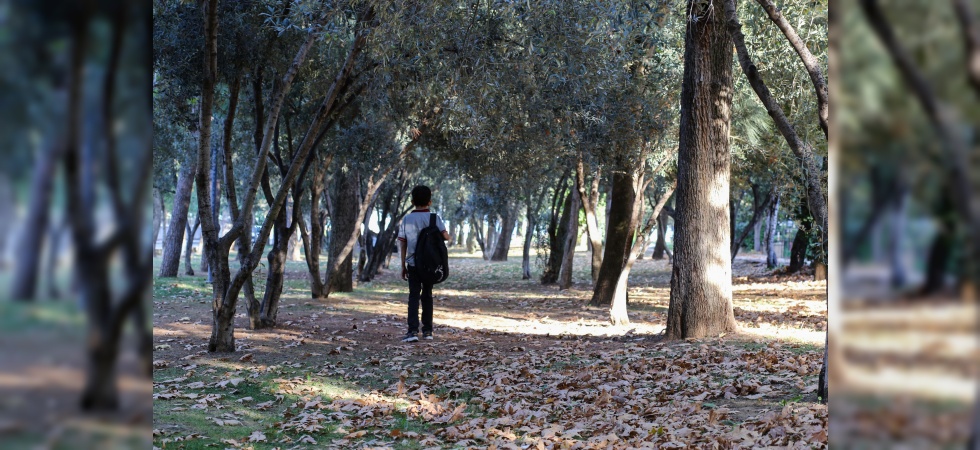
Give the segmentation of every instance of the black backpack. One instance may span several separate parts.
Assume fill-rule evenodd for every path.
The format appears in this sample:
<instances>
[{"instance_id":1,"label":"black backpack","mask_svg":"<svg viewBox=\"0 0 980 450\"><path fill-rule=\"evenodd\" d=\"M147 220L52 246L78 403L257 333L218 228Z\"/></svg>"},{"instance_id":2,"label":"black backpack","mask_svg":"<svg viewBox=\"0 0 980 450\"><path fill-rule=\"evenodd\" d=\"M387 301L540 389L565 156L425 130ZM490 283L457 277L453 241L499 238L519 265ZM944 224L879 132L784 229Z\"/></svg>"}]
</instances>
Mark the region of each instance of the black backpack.
<instances>
[{"instance_id":1,"label":"black backpack","mask_svg":"<svg viewBox=\"0 0 980 450\"><path fill-rule=\"evenodd\" d=\"M441 232L436 223L436 213L431 213L429 226L419 231L414 256L415 261L416 275L425 283L437 284L445 280L448 276L448 251Z\"/></svg>"}]
</instances>

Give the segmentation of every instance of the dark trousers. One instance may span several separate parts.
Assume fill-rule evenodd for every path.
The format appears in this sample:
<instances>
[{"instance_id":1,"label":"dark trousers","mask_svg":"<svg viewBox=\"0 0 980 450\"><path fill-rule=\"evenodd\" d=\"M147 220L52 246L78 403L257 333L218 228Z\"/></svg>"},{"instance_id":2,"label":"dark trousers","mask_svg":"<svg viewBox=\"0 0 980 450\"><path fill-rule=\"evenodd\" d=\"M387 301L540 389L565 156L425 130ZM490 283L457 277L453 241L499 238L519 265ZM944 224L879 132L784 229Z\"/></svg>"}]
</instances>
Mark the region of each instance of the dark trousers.
<instances>
[{"instance_id":1,"label":"dark trousers","mask_svg":"<svg viewBox=\"0 0 980 450\"><path fill-rule=\"evenodd\" d=\"M409 288L408 325L410 333L419 333L419 305L421 300L422 314L422 322L421 331L424 333L432 331L432 314L433 306L432 289L433 285L430 283L423 283L416 274L414 266L408 266Z\"/></svg>"}]
</instances>

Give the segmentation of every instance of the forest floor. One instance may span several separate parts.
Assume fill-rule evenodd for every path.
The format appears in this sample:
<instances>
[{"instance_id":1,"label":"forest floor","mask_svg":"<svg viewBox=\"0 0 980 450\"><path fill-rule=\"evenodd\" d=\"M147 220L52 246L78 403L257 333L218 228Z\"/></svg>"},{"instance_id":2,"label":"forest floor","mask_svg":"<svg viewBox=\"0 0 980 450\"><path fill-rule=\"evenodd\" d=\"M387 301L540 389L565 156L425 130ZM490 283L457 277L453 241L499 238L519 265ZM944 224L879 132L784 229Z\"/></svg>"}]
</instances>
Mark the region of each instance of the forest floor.
<instances>
[{"instance_id":1,"label":"forest floor","mask_svg":"<svg viewBox=\"0 0 980 450\"><path fill-rule=\"evenodd\" d=\"M0 449L92 450L123 449L148 449L152 422L151 383L139 369L133 338L124 338L117 373L121 407L114 413L91 414L79 409L79 400L86 377L85 332L85 318L72 299L52 300L48 299L30 303L0 301Z\"/></svg>"},{"instance_id":2,"label":"forest floor","mask_svg":"<svg viewBox=\"0 0 980 450\"><path fill-rule=\"evenodd\" d=\"M325 302L310 301L305 264L290 262L277 329L248 331L243 307L236 320L237 351L232 354L207 354L206 347L211 328L210 289L202 276L154 280L154 446L158 448L628 448L655 446L663 448L785 446L816 449L826 446L828 415L814 393L822 358L826 322L825 283L769 274L751 255L736 261L733 290L738 333L698 340L662 342L669 296L669 263L647 259L637 261L630 279L630 326L611 327L606 309L584 307L591 295L586 252L576 255L575 287L565 291L530 280L520 281L520 256L513 254L508 262L489 263L474 255L451 254L452 277L435 289L434 340L408 344L398 342L405 331L407 285L389 270L350 293L335 293Z\"/></svg>"}]
</instances>

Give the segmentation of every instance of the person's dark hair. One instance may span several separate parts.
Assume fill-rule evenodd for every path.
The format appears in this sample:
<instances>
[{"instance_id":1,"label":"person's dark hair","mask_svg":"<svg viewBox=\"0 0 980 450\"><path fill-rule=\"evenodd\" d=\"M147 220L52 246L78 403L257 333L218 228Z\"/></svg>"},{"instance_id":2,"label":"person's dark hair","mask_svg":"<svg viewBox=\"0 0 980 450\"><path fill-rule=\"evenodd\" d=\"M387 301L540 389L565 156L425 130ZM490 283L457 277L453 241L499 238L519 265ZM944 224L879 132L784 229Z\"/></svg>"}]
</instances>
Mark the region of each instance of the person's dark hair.
<instances>
[{"instance_id":1,"label":"person's dark hair","mask_svg":"<svg viewBox=\"0 0 980 450\"><path fill-rule=\"evenodd\" d=\"M426 186L420 185L415 187L414 187L411 193L413 205L419 207L428 205L431 199L431 190Z\"/></svg>"}]
</instances>

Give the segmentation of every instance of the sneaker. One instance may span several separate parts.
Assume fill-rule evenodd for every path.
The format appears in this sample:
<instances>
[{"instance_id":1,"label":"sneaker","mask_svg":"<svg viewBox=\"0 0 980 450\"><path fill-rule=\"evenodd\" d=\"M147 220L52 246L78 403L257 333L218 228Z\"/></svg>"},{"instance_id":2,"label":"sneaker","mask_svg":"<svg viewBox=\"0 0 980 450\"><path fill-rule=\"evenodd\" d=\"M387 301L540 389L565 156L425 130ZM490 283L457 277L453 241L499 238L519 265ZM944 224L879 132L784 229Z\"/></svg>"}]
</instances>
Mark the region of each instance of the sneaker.
<instances>
[{"instance_id":1,"label":"sneaker","mask_svg":"<svg viewBox=\"0 0 980 450\"><path fill-rule=\"evenodd\" d=\"M423 339L428 340L433 340L433 337L432 332L424 332L423 335Z\"/></svg>"},{"instance_id":2,"label":"sneaker","mask_svg":"<svg viewBox=\"0 0 980 450\"><path fill-rule=\"evenodd\" d=\"M400 341L406 343L412 342L416 342L419 340L416 333L408 332L410 333L406 333L405 337Z\"/></svg>"}]
</instances>

